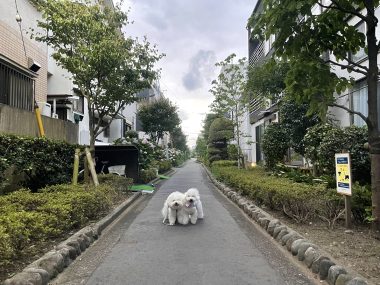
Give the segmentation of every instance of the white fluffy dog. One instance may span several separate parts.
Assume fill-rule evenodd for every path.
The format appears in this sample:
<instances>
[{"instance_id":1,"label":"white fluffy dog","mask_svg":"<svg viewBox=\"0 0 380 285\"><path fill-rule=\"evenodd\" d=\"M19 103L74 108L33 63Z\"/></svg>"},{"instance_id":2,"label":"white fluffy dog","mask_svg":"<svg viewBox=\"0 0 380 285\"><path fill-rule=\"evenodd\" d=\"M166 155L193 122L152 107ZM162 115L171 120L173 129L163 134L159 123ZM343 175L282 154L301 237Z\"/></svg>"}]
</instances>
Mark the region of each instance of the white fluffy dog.
<instances>
[{"instance_id":1,"label":"white fluffy dog","mask_svg":"<svg viewBox=\"0 0 380 285\"><path fill-rule=\"evenodd\" d=\"M177 216L177 212L181 210L183 207L185 199L185 194L181 193L182 192L175 191L170 194L167 198L161 211L163 216L163 222L164 224L167 219L169 220L169 225L174 225L176 221Z\"/></svg>"},{"instance_id":2,"label":"white fluffy dog","mask_svg":"<svg viewBox=\"0 0 380 285\"><path fill-rule=\"evenodd\" d=\"M189 188L184 194L183 207L179 210L177 212L177 219L178 223L185 225L189 223L189 220L192 224L196 224L198 218L203 219L204 216L202 203L200 199L199 191L195 188Z\"/></svg>"}]
</instances>

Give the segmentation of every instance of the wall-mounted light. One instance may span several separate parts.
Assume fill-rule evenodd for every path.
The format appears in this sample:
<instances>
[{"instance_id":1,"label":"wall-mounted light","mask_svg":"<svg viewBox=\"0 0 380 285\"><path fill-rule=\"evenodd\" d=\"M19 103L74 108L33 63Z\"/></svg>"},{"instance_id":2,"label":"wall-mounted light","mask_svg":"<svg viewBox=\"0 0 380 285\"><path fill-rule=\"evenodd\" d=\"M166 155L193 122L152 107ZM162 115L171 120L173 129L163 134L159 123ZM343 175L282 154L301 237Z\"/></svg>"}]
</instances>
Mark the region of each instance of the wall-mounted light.
<instances>
[{"instance_id":1,"label":"wall-mounted light","mask_svg":"<svg viewBox=\"0 0 380 285\"><path fill-rule=\"evenodd\" d=\"M29 56L28 61L28 67L31 71L36 72L41 68L41 65L35 61L31 58Z\"/></svg>"}]
</instances>

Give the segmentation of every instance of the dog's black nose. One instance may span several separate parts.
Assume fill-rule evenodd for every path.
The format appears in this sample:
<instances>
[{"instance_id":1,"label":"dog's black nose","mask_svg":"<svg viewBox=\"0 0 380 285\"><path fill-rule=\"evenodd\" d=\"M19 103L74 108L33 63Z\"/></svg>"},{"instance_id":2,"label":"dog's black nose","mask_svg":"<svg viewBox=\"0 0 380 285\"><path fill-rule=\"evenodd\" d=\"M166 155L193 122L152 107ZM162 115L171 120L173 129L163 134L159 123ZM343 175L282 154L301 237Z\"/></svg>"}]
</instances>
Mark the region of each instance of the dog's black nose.
<instances>
[{"instance_id":1,"label":"dog's black nose","mask_svg":"<svg viewBox=\"0 0 380 285\"><path fill-rule=\"evenodd\" d=\"M188 200L191 202L193 202L193 199Z\"/></svg>"},{"instance_id":2,"label":"dog's black nose","mask_svg":"<svg viewBox=\"0 0 380 285\"><path fill-rule=\"evenodd\" d=\"M178 203L176 202L173 204L176 206L178 206Z\"/></svg>"}]
</instances>

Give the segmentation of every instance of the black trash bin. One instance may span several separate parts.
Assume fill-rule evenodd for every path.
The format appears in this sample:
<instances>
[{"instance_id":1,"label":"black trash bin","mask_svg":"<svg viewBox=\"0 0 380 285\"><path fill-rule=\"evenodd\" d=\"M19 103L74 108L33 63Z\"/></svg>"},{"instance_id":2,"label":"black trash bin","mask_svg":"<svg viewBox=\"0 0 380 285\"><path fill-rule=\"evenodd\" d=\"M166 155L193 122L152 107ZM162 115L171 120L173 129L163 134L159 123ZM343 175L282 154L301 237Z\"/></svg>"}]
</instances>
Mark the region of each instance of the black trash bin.
<instances>
[{"instance_id":1,"label":"black trash bin","mask_svg":"<svg viewBox=\"0 0 380 285\"><path fill-rule=\"evenodd\" d=\"M133 179L134 183L138 180L139 168L139 159L138 161L139 152L136 146L130 145L99 145L95 147L95 160L96 164L95 168L97 173L111 173L113 172Z\"/></svg>"}]
</instances>

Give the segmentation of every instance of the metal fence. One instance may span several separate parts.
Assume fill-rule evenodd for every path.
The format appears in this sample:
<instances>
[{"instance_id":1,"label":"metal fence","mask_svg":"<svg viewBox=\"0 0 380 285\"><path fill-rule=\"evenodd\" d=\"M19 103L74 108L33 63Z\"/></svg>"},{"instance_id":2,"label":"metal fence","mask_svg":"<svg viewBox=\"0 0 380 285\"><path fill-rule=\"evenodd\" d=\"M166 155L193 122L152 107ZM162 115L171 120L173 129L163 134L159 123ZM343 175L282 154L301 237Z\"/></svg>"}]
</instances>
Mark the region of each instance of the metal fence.
<instances>
[{"instance_id":1,"label":"metal fence","mask_svg":"<svg viewBox=\"0 0 380 285\"><path fill-rule=\"evenodd\" d=\"M21 72L9 65L4 63L0 62L0 103L5 104L10 106L26 110L31 111L33 110L34 94L35 83L34 79L26 74Z\"/></svg>"}]
</instances>

